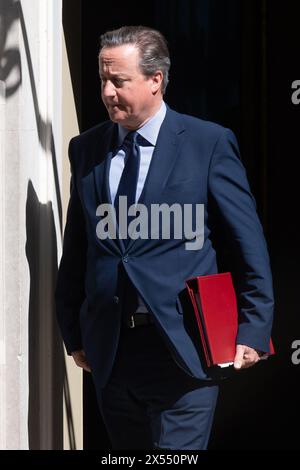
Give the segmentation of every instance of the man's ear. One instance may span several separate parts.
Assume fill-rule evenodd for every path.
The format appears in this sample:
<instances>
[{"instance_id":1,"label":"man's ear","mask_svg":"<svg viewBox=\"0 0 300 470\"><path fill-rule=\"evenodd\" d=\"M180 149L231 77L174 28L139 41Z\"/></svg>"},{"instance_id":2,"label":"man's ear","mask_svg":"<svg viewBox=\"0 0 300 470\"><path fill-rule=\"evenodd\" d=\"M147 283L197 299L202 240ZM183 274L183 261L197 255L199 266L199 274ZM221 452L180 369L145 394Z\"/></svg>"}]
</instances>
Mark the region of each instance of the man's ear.
<instances>
[{"instance_id":1,"label":"man's ear","mask_svg":"<svg viewBox=\"0 0 300 470\"><path fill-rule=\"evenodd\" d=\"M153 94L157 93L157 92L161 87L163 79L163 73L159 70L155 72L155 73L152 77L152 83L151 87L152 91Z\"/></svg>"}]
</instances>

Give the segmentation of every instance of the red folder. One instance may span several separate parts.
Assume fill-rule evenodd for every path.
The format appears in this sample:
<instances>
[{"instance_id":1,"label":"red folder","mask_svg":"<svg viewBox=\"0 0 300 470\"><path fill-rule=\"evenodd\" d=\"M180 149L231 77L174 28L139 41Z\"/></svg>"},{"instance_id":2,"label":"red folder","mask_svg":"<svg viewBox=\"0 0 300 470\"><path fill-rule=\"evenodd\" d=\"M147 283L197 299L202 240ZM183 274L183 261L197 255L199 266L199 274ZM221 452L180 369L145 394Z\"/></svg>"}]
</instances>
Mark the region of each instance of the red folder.
<instances>
[{"instance_id":1,"label":"red folder","mask_svg":"<svg viewBox=\"0 0 300 470\"><path fill-rule=\"evenodd\" d=\"M236 296L232 280L231 272L196 277L186 281L187 290L192 303L195 316L207 365L208 366L219 365L224 366L233 363L236 351L236 339L238 327L238 316ZM270 354L274 354L274 350L272 340L270 340Z\"/></svg>"}]
</instances>

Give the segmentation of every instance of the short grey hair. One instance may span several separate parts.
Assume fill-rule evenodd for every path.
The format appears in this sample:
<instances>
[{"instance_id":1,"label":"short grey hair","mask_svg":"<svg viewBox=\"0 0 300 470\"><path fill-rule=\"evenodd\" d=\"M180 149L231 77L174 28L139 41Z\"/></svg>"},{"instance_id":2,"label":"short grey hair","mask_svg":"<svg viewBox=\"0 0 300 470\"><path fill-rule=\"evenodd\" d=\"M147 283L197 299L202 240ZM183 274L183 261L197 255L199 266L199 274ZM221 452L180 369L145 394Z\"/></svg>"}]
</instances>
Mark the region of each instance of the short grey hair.
<instances>
[{"instance_id":1,"label":"short grey hair","mask_svg":"<svg viewBox=\"0 0 300 470\"><path fill-rule=\"evenodd\" d=\"M99 55L103 47L104 48L109 48L123 45L132 44L139 50L140 62L139 64L141 72L146 76L153 76L159 69L163 75L163 79L161 88L162 94L164 94L169 80L169 71L171 63L166 39L164 37L159 31L145 26L124 26L120 28L106 32L100 36L100 48Z\"/></svg>"}]
</instances>

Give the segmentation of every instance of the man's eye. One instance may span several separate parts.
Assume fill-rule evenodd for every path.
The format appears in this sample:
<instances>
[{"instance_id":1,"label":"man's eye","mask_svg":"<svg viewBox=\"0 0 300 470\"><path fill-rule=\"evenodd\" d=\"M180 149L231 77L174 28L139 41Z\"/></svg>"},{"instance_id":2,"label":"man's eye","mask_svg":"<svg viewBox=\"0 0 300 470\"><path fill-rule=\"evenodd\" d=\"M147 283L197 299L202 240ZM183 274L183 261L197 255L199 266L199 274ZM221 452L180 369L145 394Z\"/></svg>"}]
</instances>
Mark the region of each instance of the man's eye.
<instances>
[{"instance_id":1,"label":"man's eye","mask_svg":"<svg viewBox=\"0 0 300 470\"><path fill-rule=\"evenodd\" d=\"M112 82L116 85L115 86L119 87L123 85L122 84L126 81L123 79L117 79Z\"/></svg>"},{"instance_id":2,"label":"man's eye","mask_svg":"<svg viewBox=\"0 0 300 470\"><path fill-rule=\"evenodd\" d=\"M113 79L111 80L110 80L113 85L117 87L123 86L121 85L127 80L123 79ZM102 86L105 86L106 82L107 84L107 79L103 78L100 78L100 79Z\"/></svg>"}]
</instances>

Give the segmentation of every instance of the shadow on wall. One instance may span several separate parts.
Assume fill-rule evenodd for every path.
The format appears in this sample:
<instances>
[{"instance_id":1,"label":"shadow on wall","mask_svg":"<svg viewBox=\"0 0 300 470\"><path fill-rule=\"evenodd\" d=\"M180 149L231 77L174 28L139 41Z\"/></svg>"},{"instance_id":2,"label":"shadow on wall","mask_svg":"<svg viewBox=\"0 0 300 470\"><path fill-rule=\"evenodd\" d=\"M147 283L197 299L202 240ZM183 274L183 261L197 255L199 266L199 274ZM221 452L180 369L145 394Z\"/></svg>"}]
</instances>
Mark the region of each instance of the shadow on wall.
<instances>
[{"instance_id":1,"label":"shadow on wall","mask_svg":"<svg viewBox=\"0 0 300 470\"><path fill-rule=\"evenodd\" d=\"M56 319L54 295L57 272L57 250L53 210L51 201L44 205L40 203L31 181L29 180L27 192L26 213L26 252L30 273L30 286L28 324L29 350L29 402L28 419L29 449L33 450L44 449L63 449L63 396L65 396L69 440L71 449L76 449L72 412L70 404L69 386L65 366L63 347Z\"/></svg>"},{"instance_id":2,"label":"shadow on wall","mask_svg":"<svg viewBox=\"0 0 300 470\"><path fill-rule=\"evenodd\" d=\"M55 316L54 293L57 269L57 251L53 211L51 201L44 205L39 202L31 181L28 185L26 209L26 254L30 271L29 322L29 413L28 417L29 437L29 449L61 449L63 440L62 432L63 396L63 349L59 334Z\"/></svg>"},{"instance_id":3,"label":"shadow on wall","mask_svg":"<svg viewBox=\"0 0 300 470\"><path fill-rule=\"evenodd\" d=\"M22 7L20 1L6 0L1 0L0 7L0 80L4 81L6 85L6 98L11 97L18 89L22 81L22 67L20 57L20 52L16 49L7 48L6 44L10 29L15 21L20 21L21 32L24 45L27 65L30 81L31 91L35 115L36 125L38 133L39 143L43 149L51 148L53 175L55 185L60 227L60 231L62 234L62 207L58 175L55 147L52 126L51 122L44 121L40 113L39 105L31 56L27 32ZM9 81L15 68L17 68L19 77L16 83L10 87Z\"/></svg>"},{"instance_id":4,"label":"shadow on wall","mask_svg":"<svg viewBox=\"0 0 300 470\"><path fill-rule=\"evenodd\" d=\"M20 54L19 49L11 47L7 48L6 45L9 31L15 21L19 20L19 2L12 0L1 0L0 5L0 80L6 82L6 96L9 97L14 94L22 83L22 72ZM12 84L10 83L12 75L15 77Z\"/></svg>"},{"instance_id":5,"label":"shadow on wall","mask_svg":"<svg viewBox=\"0 0 300 470\"><path fill-rule=\"evenodd\" d=\"M32 183L29 180L27 192L26 213L26 228L27 240L25 249L30 271L29 316L28 332L29 336L29 412L28 416L29 444L29 449L61 449L63 445L63 393L65 397L70 447L76 449L68 383L66 374L62 342L60 338L56 322L54 300L54 292L57 270L57 244L52 203L40 204ZM52 164L56 193L56 202L60 226L60 233L62 233L62 209L54 139L51 122L46 122L41 117L29 44L21 2L12 0L1 0L0 5L0 80L5 82L6 88L6 99L10 98L16 93L22 82L22 66L19 48L7 46L9 35L16 21L20 21L20 31L24 46L29 77L39 143L43 149L50 149L52 158Z\"/></svg>"}]
</instances>

